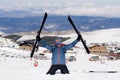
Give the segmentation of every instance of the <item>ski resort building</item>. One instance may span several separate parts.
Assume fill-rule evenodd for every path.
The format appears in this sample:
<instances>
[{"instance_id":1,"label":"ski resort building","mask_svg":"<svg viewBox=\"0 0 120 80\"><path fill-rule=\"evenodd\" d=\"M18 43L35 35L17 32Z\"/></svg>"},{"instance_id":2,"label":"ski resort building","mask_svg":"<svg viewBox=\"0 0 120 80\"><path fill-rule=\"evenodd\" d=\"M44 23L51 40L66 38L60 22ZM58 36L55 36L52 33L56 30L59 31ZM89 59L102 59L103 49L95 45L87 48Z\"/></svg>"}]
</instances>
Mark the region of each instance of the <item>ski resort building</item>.
<instances>
[{"instance_id":1,"label":"ski resort building","mask_svg":"<svg viewBox=\"0 0 120 80\"><path fill-rule=\"evenodd\" d=\"M115 44L117 43L108 43L110 44L106 43L94 43L93 45L93 42L91 46L89 46L90 53L96 54L102 56L107 56L108 60L115 60L120 59L120 48L119 43Z\"/></svg>"},{"instance_id":2,"label":"ski resort building","mask_svg":"<svg viewBox=\"0 0 120 80\"><path fill-rule=\"evenodd\" d=\"M31 44L24 42L19 44L19 49L30 51L32 50L33 46Z\"/></svg>"},{"instance_id":3,"label":"ski resort building","mask_svg":"<svg viewBox=\"0 0 120 80\"><path fill-rule=\"evenodd\" d=\"M107 54L107 50L106 46L100 45L94 45L89 47L90 53L101 55L106 55Z\"/></svg>"}]
</instances>

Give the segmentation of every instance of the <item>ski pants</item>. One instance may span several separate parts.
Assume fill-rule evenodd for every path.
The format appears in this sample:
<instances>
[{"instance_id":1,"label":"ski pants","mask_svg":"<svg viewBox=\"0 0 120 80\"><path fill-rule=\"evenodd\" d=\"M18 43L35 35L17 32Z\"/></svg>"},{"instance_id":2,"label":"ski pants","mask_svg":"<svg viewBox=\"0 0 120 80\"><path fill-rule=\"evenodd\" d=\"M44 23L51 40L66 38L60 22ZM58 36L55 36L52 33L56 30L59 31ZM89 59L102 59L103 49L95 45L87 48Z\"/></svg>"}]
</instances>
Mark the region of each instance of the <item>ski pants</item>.
<instances>
[{"instance_id":1,"label":"ski pants","mask_svg":"<svg viewBox=\"0 0 120 80\"><path fill-rule=\"evenodd\" d=\"M66 65L52 65L47 73L48 74L54 75L59 68L61 72L63 74L69 74L69 72Z\"/></svg>"}]
</instances>

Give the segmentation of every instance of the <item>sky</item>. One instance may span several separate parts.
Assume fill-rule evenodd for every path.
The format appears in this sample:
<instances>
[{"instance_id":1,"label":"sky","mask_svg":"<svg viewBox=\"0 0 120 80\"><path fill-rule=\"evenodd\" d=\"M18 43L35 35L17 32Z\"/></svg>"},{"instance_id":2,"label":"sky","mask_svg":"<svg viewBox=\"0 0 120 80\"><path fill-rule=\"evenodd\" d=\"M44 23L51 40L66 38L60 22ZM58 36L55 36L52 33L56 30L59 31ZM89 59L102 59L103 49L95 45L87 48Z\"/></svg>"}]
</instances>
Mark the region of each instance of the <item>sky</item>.
<instances>
[{"instance_id":1,"label":"sky","mask_svg":"<svg viewBox=\"0 0 120 80\"><path fill-rule=\"evenodd\" d=\"M62 15L75 15L79 16L82 15L93 16L97 16L114 17L120 17L120 0L0 0L0 9L7 11L20 10L28 11L32 13L37 15L38 14L45 13L43 12L48 12L49 14Z\"/></svg>"}]
</instances>

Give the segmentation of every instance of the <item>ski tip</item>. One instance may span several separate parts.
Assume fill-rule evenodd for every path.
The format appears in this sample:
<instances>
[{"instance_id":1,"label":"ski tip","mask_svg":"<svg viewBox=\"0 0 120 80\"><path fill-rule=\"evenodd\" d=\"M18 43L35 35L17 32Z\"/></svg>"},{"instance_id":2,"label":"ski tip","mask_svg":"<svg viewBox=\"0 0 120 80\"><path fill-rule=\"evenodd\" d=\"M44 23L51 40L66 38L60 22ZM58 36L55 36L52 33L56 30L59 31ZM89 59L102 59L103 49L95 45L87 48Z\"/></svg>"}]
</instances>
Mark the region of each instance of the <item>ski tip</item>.
<instances>
[{"instance_id":1,"label":"ski tip","mask_svg":"<svg viewBox=\"0 0 120 80\"><path fill-rule=\"evenodd\" d=\"M45 16L47 16L47 12L45 12Z\"/></svg>"},{"instance_id":2,"label":"ski tip","mask_svg":"<svg viewBox=\"0 0 120 80\"><path fill-rule=\"evenodd\" d=\"M47 15L47 12L44 13Z\"/></svg>"},{"instance_id":3,"label":"ski tip","mask_svg":"<svg viewBox=\"0 0 120 80\"><path fill-rule=\"evenodd\" d=\"M71 19L70 15L68 15L68 19Z\"/></svg>"}]
</instances>

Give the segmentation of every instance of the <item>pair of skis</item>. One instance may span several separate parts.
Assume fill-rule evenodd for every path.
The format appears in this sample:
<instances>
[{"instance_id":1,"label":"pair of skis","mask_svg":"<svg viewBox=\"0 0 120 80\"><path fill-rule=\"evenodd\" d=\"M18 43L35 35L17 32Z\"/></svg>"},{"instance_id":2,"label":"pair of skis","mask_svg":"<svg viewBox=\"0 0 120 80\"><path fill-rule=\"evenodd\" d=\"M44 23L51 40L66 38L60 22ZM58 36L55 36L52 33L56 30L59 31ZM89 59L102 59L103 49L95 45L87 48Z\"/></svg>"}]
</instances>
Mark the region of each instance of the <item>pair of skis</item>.
<instances>
[{"instance_id":1,"label":"pair of skis","mask_svg":"<svg viewBox=\"0 0 120 80\"><path fill-rule=\"evenodd\" d=\"M71 24L76 32L77 34L77 35L81 36L81 41L87 53L89 54L90 52L88 48L83 40L82 36L81 35L78 31L73 22L70 16L68 16L68 19ZM38 32L37 36L39 36L43 28L45 22L47 18L47 13L45 11L45 14L40 28ZM36 39L32 50L30 56L32 58L36 47L38 42Z\"/></svg>"}]
</instances>

